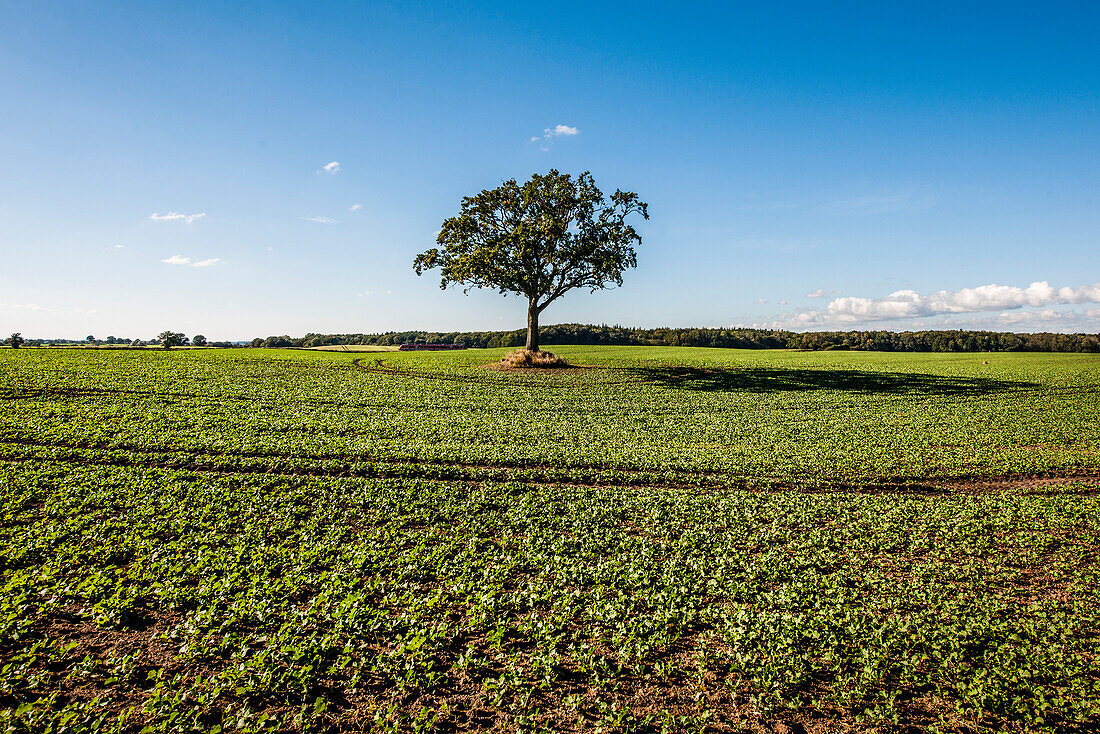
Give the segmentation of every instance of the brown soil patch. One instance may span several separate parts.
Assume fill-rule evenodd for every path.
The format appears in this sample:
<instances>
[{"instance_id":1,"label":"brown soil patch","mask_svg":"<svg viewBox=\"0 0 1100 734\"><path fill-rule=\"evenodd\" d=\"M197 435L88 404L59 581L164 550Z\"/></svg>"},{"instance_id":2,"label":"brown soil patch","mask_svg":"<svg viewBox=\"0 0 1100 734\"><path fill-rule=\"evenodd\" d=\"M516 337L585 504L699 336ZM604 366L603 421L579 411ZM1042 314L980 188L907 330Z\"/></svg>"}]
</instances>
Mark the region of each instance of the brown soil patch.
<instances>
[{"instance_id":1,"label":"brown soil patch","mask_svg":"<svg viewBox=\"0 0 1100 734\"><path fill-rule=\"evenodd\" d=\"M75 607L65 607L46 614L33 626L32 637L54 640L71 647L55 661L42 656L36 670L40 676L34 687L16 696L24 695L29 702L56 693L56 709L74 702L86 703L99 697L105 704L105 710L115 717L122 715L129 707L140 707L146 697L147 677L150 672L161 669L170 674L182 671L187 667L177 658L175 646L166 639L165 633L184 619L181 613L147 609L134 610L124 626L116 629L102 629L81 616ZM128 671L115 683L106 683L104 678L117 674L106 665L111 659L119 660L126 656L132 656ZM90 660L94 662L88 675L73 675L72 670L83 660ZM0 645L0 659L7 659L12 650ZM0 695L0 708L13 702ZM204 669L193 672L210 672Z\"/></svg>"},{"instance_id":2,"label":"brown soil patch","mask_svg":"<svg viewBox=\"0 0 1100 734\"><path fill-rule=\"evenodd\" d=\"M1086 469L1081 469L1038 475L1019 475L1003 477L973 477L935 481L935 485L949 490L976 493L1012 492L1039 493L1052 488L1080 483L1094 483L1100 480L1100 471ZM1100 492L1100 484L1082 489L1081 494L1092 494Z\"/></svg>"}]
</instances>

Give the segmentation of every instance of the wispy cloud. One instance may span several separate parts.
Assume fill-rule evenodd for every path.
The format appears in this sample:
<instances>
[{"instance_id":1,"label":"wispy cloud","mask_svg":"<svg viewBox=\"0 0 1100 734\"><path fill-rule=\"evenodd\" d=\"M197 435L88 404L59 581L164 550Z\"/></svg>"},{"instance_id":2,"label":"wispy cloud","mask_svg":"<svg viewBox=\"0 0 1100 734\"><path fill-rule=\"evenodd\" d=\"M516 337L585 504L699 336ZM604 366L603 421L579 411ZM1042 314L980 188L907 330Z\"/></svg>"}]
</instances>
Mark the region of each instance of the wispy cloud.
<instances>
[{"instance_id":1,"label":"wispy cloud","mask_svg":"<svg viewBox=\"0 0 1100 734\"><path fill-rule=\"evenodd\" d=\"M39 312L50 312L55 310L55 309L44 307L34 303L18 304L0 303L0 308L15 309Z\"/></svg>"},{"instance_id":2,"label":"wispy cloud","mask_svg":"<svg viewBox=\"0 0 1100 734\"><path fill-rule=\"evenodd\" d=\"M820 212L832 214L876 214L895 213L914 210L926 210L936 205L936 199L933 195L919 193L912 190L857 196L825 202L816 207Z\"/></svg>"},{"instance_id":3,"label":"wispy cloud","mask_svg":"<svg viewBox=\"0 0 1100 734\"><path fill-rule=\"evenodd\" d=\"M336 173L341 169L341 165L338 161L333 161L323 166L319 173L322 172L332 174Z\"/></svg>"},{"instance_id":4,"label":"wispy cloud","mask_svg":"<svg viewBox=\"0 0 1100 734\"><path fill-rule=\"evenodd\" d=\"M191 259L177 254L161 260L161 262L172 265L195 267L209 267L224 262L222 258L209 258L197 261L192 261Z\"/></svg>"},{"instance_id":5,"label":"wispy cloud","mask_svg":"<svg viewBox=\"0 0 1100 734\"><path fill-rule=\"evenodd\" d=\"M564 136L576 136L579 132L577 127L559 124L552 128L547 128L544 132L544 136L548 138Z\"/></svg>"},{"instance_id":6,"label":"wispy cloud","mask_svg":"<svg viewBox=\"0 0 1100 734\"><path fill-rule=\"evenodd\" d=\"M739 208L745 211L779 212L792 211L802 211L812 214L835 216L888 214L912 211L924 211L937 206L941 198L939 193L926 187L911 186L899 188L892 188L838 198L826 198L818 196L771 197L764 195L751 195Z\"/></svg>"},{"instance_id":7,"label":"wispy cloud","mask_svg":"<svg viewBox=\"0 0 1100 734\"><path fill-rule=\"evenodd\" d=\"M164 214L154 213L148 218L154 221L159 221L163 222L170 221L182 221L188 224L192 223L196 220L206 217L205 212L190 214L185 214L175 211Z\"/></svg>"},{"instance_id":8,"label":"wispy cloud","mask_svg":"<svg viewBox=\"0 0 1100 734\"><path fill-rule=\"evenodd\" d=\"M320 216L313 216L309 217L298 217L305 221L309 221L324 224L329 224L334 223L338 220L328 217Z\"/></svg>"},{"instance_id":9,"label":"wispy cloud","mask_svg":"<svg viewBox=\"0 0 1100 734\"><path fill-rule=\"evenodd\" d=\"M1049 308L1038 311L1007 311L1000 314L996 317L998 323L1005 324L1036 323L1058 323L1067 321L1074 313L1058 311Z\"/></svg>"},{"instance_id":10,"label":"wispy cloud","mask_svg":"<svg viewBox=\"0 0 1100 734\"><path fill-rule=\"evenodd\" d=\"M349 211L356 211L360 210L363 206L359 203L356 203L349 207Z\"/></svg>"},{"instance_id":11,"label":"wispy cloud","mask_svg":"<svg viewBox=\"0 0 1100 734\"><path fill-rule=\"evenodd\" d=\"M764 304L768 303L767 299L760 298L756 298L754 302L756 304Z\"/></svg>"},{"instance_id":12,"label":"wispy cloud","mask_svg":"<svg viewBox=\"0 0 1100 734\"><path fill-rule=\"evenodd\" d=\"M540 143L540 150L548 151L550 142L557 138L564 137L569 137L578 135L580 131L577 127L562 124L558 124L553 127L545 128L541 136L531 136L530 143Z\"/></svg>"},{"instance_id":13,"label":"wispy cloud","mask_svg":"<svg viewBox=\"0 0 1100 734\"><path fill-rule=\"evenodd\" d=\"M804 294L806 298L819 298L829 296L841 295L841 291L833 290L825 290L820 288Z\"/></svg>"},{"instance_id":14,"label":"wispy cloud","mask_svg":"<svg viewBox=\"0 0 1100 734\"><path fill-rule=\"evenodd\" d=\"M119 244L115 244L112 249L117 250L126 249L125 245Z\"/></svg>"}]
</instances>

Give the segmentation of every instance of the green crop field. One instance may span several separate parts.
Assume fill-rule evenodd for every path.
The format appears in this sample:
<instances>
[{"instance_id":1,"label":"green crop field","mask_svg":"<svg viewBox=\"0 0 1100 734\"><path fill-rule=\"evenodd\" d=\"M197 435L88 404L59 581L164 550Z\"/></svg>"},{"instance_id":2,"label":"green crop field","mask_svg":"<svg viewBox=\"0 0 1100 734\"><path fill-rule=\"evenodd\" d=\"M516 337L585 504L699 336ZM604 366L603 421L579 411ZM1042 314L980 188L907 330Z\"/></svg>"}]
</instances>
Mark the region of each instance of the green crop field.
<instances>
[{"instance_id":1,"label":"green crop field","mask_svg":"<svg viewBox=\"0 0 1100 734\"><path fill-rule=\"evenodd\" d=\"M1097 731L1100 723L1100 356L1060 354L909 354L555 346L578 369L540 372L490 370L504 350L444 352L2 350L0 361L0 719L6 732L455 731Z\"/></svg>"}]
</instances>

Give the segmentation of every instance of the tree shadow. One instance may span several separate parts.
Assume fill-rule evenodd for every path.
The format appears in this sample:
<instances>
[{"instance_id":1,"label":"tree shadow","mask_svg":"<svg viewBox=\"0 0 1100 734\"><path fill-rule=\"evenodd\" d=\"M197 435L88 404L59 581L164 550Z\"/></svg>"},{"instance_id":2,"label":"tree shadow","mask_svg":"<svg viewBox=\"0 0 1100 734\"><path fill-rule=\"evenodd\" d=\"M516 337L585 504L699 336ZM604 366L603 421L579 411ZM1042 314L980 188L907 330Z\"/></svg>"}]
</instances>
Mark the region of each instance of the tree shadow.
<instances>
[{"instance_id":1,"label":"tree shadow","mask_svg":"<svg viewBox=\"0 0 1100 734\"><path fill-rule=\"evenodd\" d=\"M794 369L749 367L731 368L707 368L683 366L656 366L625 369L643 381L669 388L711 392L748 392L757 393L826 390L880 394L917 394L947 396L973 396L1036 388L1037 383L977 377L973 378L953 377L924 374L878 372L855 370Z\"/></svg>"}]
</instances>

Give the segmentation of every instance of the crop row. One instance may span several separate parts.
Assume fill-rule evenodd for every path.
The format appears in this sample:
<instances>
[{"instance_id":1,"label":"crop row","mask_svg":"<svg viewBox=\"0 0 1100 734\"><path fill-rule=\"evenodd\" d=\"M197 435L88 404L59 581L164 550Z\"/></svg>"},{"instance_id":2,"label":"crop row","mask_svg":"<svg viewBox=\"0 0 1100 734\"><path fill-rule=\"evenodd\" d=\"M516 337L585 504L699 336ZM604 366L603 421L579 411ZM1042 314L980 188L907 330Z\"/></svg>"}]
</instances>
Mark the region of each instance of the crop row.
<instances>
[{"instance_id":1,"label":"crop row","mask_svg":"<svg viewBox=\"0 0 1100 734\"><path fill-rule=\"evenodd\" d=\"M486 353L411 353L385 357L396 368L453 376L455 381L366 372L341 353L147 353L76 351L4 353L0 362L0 440L57 445L345 458L349 460L581 468L721 473L736 481L754 480L829 485L1100 468L1100 371L1091 355L997 355L1009 364L987 368L973 355L848 355L848 364L827 363L824 355L701 352L694 364L671 366L659 361L669 350L639 350L645 359L628 359L635 351L578 349L576 359L595 364L594 369L545 377L549 384L572 385L568 390L540 390L537 378L496 373L477 366ZM629 384L615 383L628 370L635 376Z\"/></svg>"}]
</instances>

